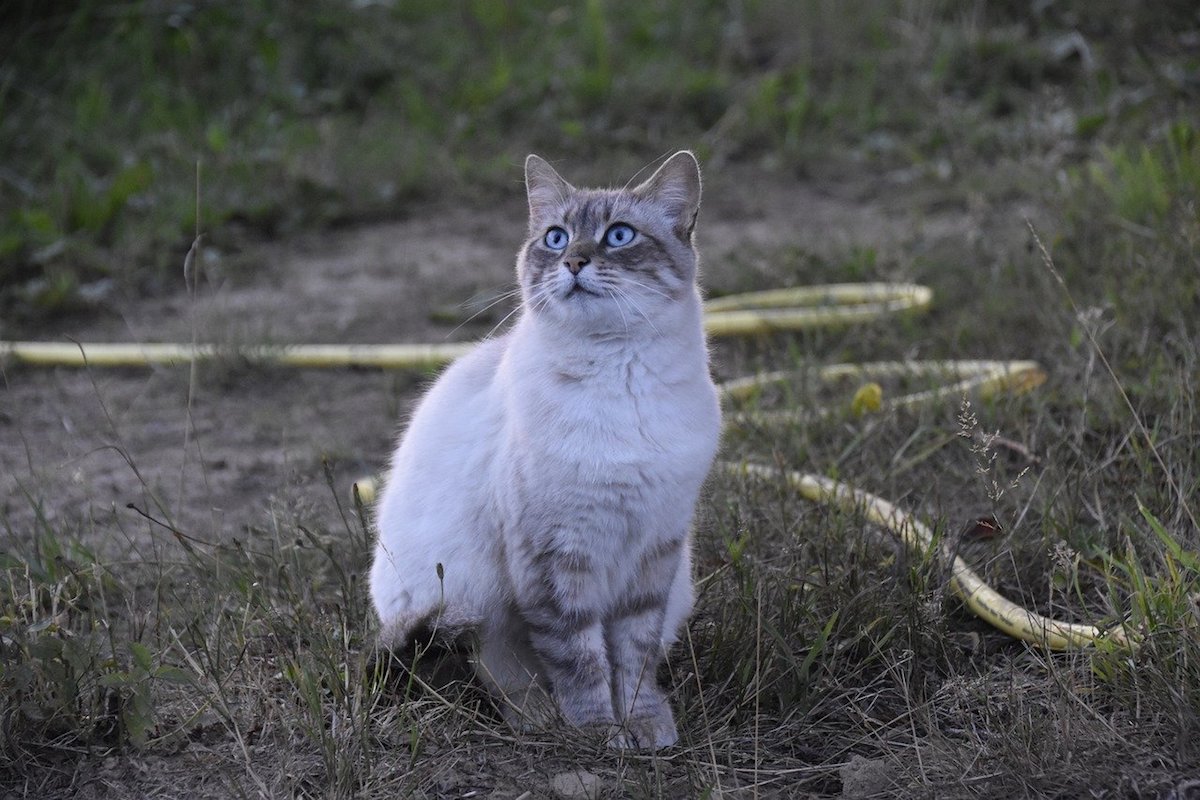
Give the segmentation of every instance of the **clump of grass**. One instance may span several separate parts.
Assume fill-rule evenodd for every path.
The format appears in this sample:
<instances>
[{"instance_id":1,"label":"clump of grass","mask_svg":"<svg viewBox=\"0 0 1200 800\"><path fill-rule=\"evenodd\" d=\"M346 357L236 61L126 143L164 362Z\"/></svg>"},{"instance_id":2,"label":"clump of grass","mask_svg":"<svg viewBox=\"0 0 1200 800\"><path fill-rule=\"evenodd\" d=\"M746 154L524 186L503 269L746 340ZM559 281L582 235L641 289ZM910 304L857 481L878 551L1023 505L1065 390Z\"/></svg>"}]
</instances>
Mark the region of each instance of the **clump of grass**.
<instances>
[{"instance_id":1,"label":"clump of grass","mask_svg":"<svg viewBox=\"0 0 1200 800\"><path fill-rule=\"evenodd\" d=\"M1184 213L1193 212L1200 197L1200 133L1187 121L1181 120L1169 125L1161 141L1154 145L1122 146L1102 149L1102 161L1091 165L1088 177L1103 193L1121 219L1140 224L1164 219L1174 211Z\"/></svg>"},{"instance_id":2,"label":"clump of grass","mask_svg":"<svg viewBox=\"0 0 1200 800\"><path fill-rule=\"evenodd\" d=\"M3 574L3 612L0 616L3 659L0 677L3 699L4 741L0 762L10 769L28 769L47 748L144 746L157 722L152 690L157 682L179 682L185 678L179 670L156 662L155 655L141 640L141 632L131 628L127 616L131 611L132 593L123 579L78 541L63 540L47 532L36 539L30 553L4 553L0 564Z\"/></svg>"}]
</instances>

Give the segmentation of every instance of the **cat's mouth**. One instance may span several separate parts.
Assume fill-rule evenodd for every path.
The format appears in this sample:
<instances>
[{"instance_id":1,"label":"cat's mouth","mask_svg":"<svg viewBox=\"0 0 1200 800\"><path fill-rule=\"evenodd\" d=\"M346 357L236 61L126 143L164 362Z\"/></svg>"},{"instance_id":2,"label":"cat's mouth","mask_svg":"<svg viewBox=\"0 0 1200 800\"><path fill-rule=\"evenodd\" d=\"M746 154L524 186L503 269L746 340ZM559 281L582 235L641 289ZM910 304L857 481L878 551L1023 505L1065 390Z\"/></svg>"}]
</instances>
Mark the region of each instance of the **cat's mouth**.
<instances>
[{"instance_id":1,"label":"cat's mouth","mask_svg":"<svg viewBox=\"0 0 1200 800\"><path fill-rule=\"evenodd\" d=\"M568 298L578 296L586 295L595 296L600 296L598 293L588 289L580 282L577 279L564 296Z\"/></svg>"}]
</instances>

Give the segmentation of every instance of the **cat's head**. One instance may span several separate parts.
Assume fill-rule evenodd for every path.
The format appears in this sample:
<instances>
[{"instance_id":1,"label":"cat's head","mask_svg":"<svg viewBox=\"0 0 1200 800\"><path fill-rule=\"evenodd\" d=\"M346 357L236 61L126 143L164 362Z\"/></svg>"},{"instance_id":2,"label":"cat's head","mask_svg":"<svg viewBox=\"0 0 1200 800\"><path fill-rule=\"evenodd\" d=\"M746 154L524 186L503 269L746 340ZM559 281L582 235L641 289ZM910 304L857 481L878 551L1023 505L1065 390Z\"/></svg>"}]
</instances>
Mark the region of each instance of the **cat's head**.
<instances>
[{"instance_id":1,"label":"cat's head","mask_svg":"<svg viewBox=\"0 0 1200 800\"><path fill-rule=\"evenodd\" d=\"M701 186L698 162L689 151L681 151L667 159L649 179L632 189L577 189L561 177L546 161L533 154L526 159L525 172L530 212L529 237L517 260L518 275L527 312L599 332L622 332L656 327L656 322L670 307L694 301L697 258L692 239L699 207Z\"/></svg>"}]
</instances>

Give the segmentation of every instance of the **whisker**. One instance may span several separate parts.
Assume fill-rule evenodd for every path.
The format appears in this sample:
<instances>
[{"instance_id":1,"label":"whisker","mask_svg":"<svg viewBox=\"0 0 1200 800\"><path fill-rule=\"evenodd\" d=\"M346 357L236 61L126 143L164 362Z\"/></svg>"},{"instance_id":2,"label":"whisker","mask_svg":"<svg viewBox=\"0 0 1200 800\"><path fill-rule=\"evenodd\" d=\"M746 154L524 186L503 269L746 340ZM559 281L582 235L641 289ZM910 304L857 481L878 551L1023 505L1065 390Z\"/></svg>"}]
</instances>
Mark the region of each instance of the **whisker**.
<instances>
[{"instance_id":1,"label":"whisker","mask_svg":"<svg viewBox=\"0 0 1200 800\"><path fill-rule=\"evenodd\" d=\"M633 298L626 293L622 292L625 299L629 304L632 309L642 316L656 335L661 336L661 332L651 319L641 308L638 304L634 302Z\"/></svg>"},{"instance_id":2,"label":"whisker","mask_svg":"<svg viewBox=\"0 0 1200 800\"><path fill-rule=\"evenodd\" d=\"M553 298L553 294L552 289L540 288L530 299L529 306L531 313L537 313L550 304Z\"/></svg>"},{"instance_id":3,"label":"whisker","mask_svg":"<svg viewBox=\"0 0 1200 800\"><path fill-rule=\"evenodd\" d=\"M499 321L483 338L486 339L490 339L500 327L504 325L511 317L522 309L523 304L517 304L514 308ZM536 295L534 300L536 303Z\"/></svg>"},{"instance_id":4,"label":"whisker","mask_svg":"<svg viewBox=\"0 0 1200 800\"><path fill-rule=\"evenodd\" d=\"M632 285L637 286L651 292L653 292L668 300L674 301L675 299L670 295L656 288L630 278L624 276L623 281Z\"/></svg>"},{"instance_id":5,"label":"whisker","mask_svg":"<svg viewBox=\"0 0 1200 800\"><path fill-rule=\"evenodd\" d=\"M447 339L456 333L464 326L471 322L479 316L503 301L510 299L520 294L520 286L503 292L461 322L445 335Z\"/></svg>"},{"instance_id":6,"label":"whisker","mask_svg":"<svg viewBox=\"0 0 1200 800\"><path fill-rule=\"evenodd\" d=\"M622 318L626 334L627 336L629 333L629 323L622 306L621 298L613 288L607 288L606 292L614 301Z\"/></svg>"}]
</instances>

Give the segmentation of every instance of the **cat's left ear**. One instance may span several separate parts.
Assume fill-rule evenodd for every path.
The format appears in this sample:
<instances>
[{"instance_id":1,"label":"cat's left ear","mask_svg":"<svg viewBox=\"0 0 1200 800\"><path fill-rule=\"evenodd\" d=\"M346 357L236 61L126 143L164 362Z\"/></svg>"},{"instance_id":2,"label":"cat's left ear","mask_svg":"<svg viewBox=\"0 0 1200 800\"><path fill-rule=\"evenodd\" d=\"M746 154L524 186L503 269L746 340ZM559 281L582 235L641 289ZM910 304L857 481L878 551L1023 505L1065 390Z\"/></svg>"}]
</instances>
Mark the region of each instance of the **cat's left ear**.
<instances>
[{"instance_id":1,"label":"cat's left ear","mask_svg":"<svg viewBox=\"0 0 1200 800\"><path fill-rule=\"evenodd\" d=\"M650 178L634 190L634 194L654 201L666 207L673 220L675 229L682 239L689 240L696 226L701 194L701 182L699 166L695 157L690 151L682 150L669 157Z\"/></svg>"},{"instance_id":2,"label":"cat's left ear","mask_svg":"<svg viewBox=\"0 0 1200 800\"><path fill-rule=\"evenodd\" d=\"M525 177L530 213L530 226L534 227L535 220L541 219L557 206L561 205L569 193L574 192L574 187L562 178L547 161L534 154L529 154L525 163Z\"/></svg>"}]
</instances>

